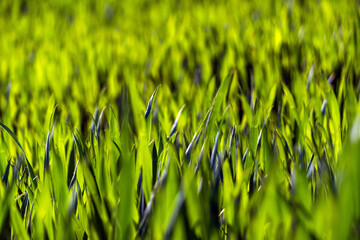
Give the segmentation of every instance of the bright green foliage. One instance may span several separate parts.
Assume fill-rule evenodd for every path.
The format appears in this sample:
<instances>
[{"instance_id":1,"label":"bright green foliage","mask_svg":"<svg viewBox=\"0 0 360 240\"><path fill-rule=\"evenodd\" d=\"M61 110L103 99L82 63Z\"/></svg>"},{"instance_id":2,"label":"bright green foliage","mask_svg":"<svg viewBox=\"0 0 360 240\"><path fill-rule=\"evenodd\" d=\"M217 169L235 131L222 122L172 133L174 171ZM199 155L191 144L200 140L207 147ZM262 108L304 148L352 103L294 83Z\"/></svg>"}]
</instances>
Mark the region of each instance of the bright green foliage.
<instances>
[{"instance_id":1,"label":"bright green foliage","mask_svg":"<svg viewBox=\"0 0 360 240\"><path fill-rule=\"evenodd\" d=\"M360 2L355 0L333 1L256 0L252 1L126 1L104 0L56 1L0 0L0 239L156 239L360 239Z\"/></svg>"}]
</instances>

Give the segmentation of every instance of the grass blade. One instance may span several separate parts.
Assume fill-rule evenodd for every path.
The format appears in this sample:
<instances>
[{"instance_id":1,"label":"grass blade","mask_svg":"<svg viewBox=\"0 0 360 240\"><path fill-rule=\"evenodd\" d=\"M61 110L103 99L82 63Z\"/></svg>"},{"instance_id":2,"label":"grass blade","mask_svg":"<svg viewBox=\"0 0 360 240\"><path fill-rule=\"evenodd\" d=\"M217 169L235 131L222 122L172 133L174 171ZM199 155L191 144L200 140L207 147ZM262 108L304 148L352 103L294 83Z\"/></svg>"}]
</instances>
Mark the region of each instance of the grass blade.
<instances>
[{"instance_id":1,"label":"grass blade","mask_svg":"<svg viewBox=\"0 0 360 240\"><path fill-rule=\"evenodd\" d=\"M234 177L233 169L232 154L231 152L232 148L232 143L234 138L235 132L235 126L233 126L232 131L230 136L229 145L228 156L230 168L231 176Z\"/></svg>"},{"instance_id":2,"label":"grass blade","mask_svg":"<svg viewBox=\"0 0 360 240\"><path fill-rule=\"evenodd\" d=\"M16 135L4 124L1 121L0 123L0 127L4 129L11 137L16 143L22 151L25 157L28 168L28 170L32 179L33 184L34 183L36 189L37 187L37 181L35 177L36 177L33 169L30 163L27 158L24 150L23 149L23 148L19 142Z\"/></svg>"},{"instance_id":3,"label":"grass blade","mask_svg":"<svg viewBox=\"0 0 360 240\"><path fill-rule=\"evenodd\" d=\"M145 113L144 117L145 117L146 120L149 115L151 111L152 103L156 94L158 89L161 85L159 85L154 91L149 100Z\"/></svg>"},{"instance_id":4,"label":"grass blade","mask_svg":"<svg viewBox=\"0 0 360 240\"><path fill-rule=\"evenodd\" d=\"M324 116L326 112L327 99L326 98L323 102L323 103L321 107L321 114Z\"/></svg>"},{"instance_id":5,"label":"grass blade","mask_svg":"<svg viewBox=\"0 0 360 240\"><path fill-rule=\"evenodd\" d=\"M201 164L203 157L205 144L205 140L201 149L199 158L196 166L195 173L196 175L198 171L201 165Z\"/></svg>"},{"instance_id":6,"label":"grass blade","mask_svg":"<svg viewBox=\"0 0 360 240\"><path fill-rule=\"evenodd\" d=\"M170 131L170 133L168 137L167 136L168 141L175 132L177 127L178 121L182 112L186 105L183 105L179 111L177 116L174 122Z\"/></svg>"},{"instance_id":7,"label":"grass blade","mask_svg":"<svg viewBox=\"0 0 360 240\"><path fill-rule=\"evenodd\" d=\"M217 152L218 143L219 135L220 132L218 130L216 137L214 145L211 156L210 161L210 165L213 170L214 176L215 174L215 164Z\"/></svg>"},{"instance_id":8,"label":"grass blade","mask_svg":"<svg viewBox=\"0 0 360 240\"><path fill-rule=\"evenodd\" d=\"M198 127L187 149L186 150L185 154L188 159L190 159L191 150L196 146L198 142L202 132L201 131L202 128L211 111L211 109L209 109L206 113L201 122L200 122Z\"/></svg>"},{"instance_id":9,"label":"grass blade","mask_svg":"<svg viewBox=\"0 0 360 240\"><path fill-rule=\"evenodd\" d=\"M164 239L170 239L172 235L176 221L177 218L183 205L184 205L185 197L183 191L180 191L177 196L175 201L175 205L173 210L164 235Z\"/></svg>"},{"instance_id":10,"label":"grass blade","mask_svg":"<svg viewBox=\"0 0 360 240\"><path fill-rule=\"evenodd\" d=\"M308 90L310 89L310 85L313 77L314 75L314 64L312 64L312 65L309 72L307 81L306 88Z\"/></svg>"},{"instance_id":11,"label":"grass blade","mask_svg":"<svg viewBox=\"0 0 360 240\"><path fill-rule=\"evenodd\" d=\"M45 148L44 164L44 173L49 167L49 158L50 144L51 132L49 131L47 135L47 138Z\"/></svg>"}]
</instances>

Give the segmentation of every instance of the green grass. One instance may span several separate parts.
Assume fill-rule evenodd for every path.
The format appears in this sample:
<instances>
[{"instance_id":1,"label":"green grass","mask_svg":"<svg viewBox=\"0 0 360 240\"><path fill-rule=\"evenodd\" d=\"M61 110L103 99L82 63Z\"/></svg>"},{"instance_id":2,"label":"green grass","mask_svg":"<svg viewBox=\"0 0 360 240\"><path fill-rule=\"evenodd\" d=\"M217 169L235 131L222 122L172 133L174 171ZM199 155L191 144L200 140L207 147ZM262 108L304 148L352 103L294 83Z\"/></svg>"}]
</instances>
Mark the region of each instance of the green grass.
<instances>
[{"instance_id":1,"label":"green grass","mask_svg":"<svg viewBox=\"0 0 360 240\"><path fill-rule=\"evenodd\" d=\"M360 3L356 1L214 1L210 3L203 1L53 1L2 0L0 4L0 225L0 239L137 239L360 239L360 84Z\"/></svg>"}]
</instances>

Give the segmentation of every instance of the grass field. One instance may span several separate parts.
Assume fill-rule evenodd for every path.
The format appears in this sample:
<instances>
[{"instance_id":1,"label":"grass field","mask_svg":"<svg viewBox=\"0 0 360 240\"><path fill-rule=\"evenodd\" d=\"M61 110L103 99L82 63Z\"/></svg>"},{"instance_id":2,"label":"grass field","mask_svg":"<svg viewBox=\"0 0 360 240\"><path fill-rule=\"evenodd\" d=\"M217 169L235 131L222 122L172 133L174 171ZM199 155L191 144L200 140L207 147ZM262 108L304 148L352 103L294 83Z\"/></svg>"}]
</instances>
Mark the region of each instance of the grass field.
<instances>
[{"instance_id":1,"label":"grass field","mask_svg":"<svg viewBox=\"0 0 360 240\"><path fill-rule=\"evenodd\" d=\"M131 1L99 0L63 1L0 0L0 239L310 239L360 239L360 1L339 1L324 0L244 1Z\"/></svg>"}]
</instances>

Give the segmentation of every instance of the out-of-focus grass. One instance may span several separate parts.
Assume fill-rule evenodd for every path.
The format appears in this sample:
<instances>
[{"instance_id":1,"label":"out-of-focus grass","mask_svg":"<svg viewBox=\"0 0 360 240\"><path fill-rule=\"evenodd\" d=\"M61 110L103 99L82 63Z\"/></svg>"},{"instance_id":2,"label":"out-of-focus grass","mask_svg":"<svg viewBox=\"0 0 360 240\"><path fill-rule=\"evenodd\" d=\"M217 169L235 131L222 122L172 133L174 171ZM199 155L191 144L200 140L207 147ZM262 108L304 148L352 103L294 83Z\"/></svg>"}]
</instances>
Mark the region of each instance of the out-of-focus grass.
<instances>
[{"instance_id":1,"label":"out-of-focus grass","mask_svg":"<svg viewBox=\"0 0 360 240\"><path fill-rule=\"evenodd\" d=\"M351 239L360 237L360 170L359 159L360 109L359 100L360 60L360 3L356 1L181 1L50 1L2 0L0 4L0 166L0 238L90 238L211 239L223 238L276 239Z\"/></svg>"}]
</instances>

